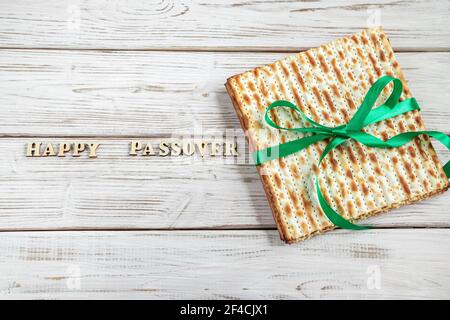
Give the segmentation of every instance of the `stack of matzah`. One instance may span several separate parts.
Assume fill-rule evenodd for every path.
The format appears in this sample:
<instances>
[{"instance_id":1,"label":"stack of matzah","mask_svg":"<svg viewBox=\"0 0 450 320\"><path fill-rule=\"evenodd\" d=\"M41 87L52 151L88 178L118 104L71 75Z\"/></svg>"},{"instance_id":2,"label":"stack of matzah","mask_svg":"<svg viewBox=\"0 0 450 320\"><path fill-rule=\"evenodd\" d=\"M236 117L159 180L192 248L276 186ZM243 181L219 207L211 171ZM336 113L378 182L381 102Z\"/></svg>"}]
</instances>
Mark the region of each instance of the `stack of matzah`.
<instances>
[{"instance_id":1,"label":"stack of matzah","mask_svg":"<svg viewBox=\"0 0 450 320\"><path fill-rule=\"evenodd\" d=\"M316 165L327 141L322 141L292 155L262 164L257 167L282 240L291 243L301 240L334 227L321 210L317 198L313 182L317 173L322 191L329 204L345 218L354 221L443 192L448 188L448 181L428 137L422 136L400 148L384 149L367 147L353 140L345 142L326 157L320 170ZM277 130L269 127L264 120L265 109L276 100L288 100L295 104L310 118L329 127L346 124L360 105L367 91L380 76L387 75L400 78L404 86L402 100L411 96L402 72L392 50L389 41L381 28L373 28L304 52L290 56L274 63L229 78L226 87L243 128L247 133L254 151L303 137L300 133ZM385 140L402 132L424 130L424 124L418 111L414 111L365 127L365 131ZM278 108L271 111L271 117L277 125L288 128L308 126L289 108ZM383 103L389 95L392 83L380 97L376 105Z\"/></svg>"}]
</instances>

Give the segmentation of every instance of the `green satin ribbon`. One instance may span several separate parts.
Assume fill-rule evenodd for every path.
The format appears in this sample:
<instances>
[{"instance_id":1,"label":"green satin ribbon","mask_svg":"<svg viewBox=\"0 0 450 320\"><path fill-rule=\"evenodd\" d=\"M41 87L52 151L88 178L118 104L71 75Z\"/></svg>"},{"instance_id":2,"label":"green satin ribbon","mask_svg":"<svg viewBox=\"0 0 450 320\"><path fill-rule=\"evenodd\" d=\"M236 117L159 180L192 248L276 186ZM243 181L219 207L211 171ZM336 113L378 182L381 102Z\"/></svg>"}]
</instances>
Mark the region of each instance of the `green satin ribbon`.
<instances>
[{"instance_id":1,"label":"green satin ribbon","mask_svg":"<svg viewBox=\"0 0 450 320\"><path fill-rule=\"evenodd\" d=\"M403 87L402 83L399 79L388 76L381 76L373 85L367 93L361 105L348 124L330 128L316 122L307 117L302 111L289 101L280 100L275 101L266 109L265 120L268 125L276 129L313 134L302 138L253 152L254 161L257 165L298 152L319 141L331 138L321 155L318 163L318 167L329 152L349 139L353 139L369 147L382 148L397 148L403 146L419 135L427 135L439 141L450 150L450 137L439 131L419 131L402 133L385 141L360 130L365 126L385 120L407 112L420 109L416 100L412 98L399 102ZM284 128L273 122L269 114L271 110L278 107L284 107L292 109L304 120L311 125L310 127L292 128ZM369 226L363 226L355 225L335 211L326 201L321 191L318 180L316 178L316 190L320 206L330 221L337 226L345 229L360 230L370 228ZM393 90L384 104L372 109L377 99L383 90L392 81L394 85ZM450 178L450 160L443 166L446 176Z\"/></svg>"}]
</instances>

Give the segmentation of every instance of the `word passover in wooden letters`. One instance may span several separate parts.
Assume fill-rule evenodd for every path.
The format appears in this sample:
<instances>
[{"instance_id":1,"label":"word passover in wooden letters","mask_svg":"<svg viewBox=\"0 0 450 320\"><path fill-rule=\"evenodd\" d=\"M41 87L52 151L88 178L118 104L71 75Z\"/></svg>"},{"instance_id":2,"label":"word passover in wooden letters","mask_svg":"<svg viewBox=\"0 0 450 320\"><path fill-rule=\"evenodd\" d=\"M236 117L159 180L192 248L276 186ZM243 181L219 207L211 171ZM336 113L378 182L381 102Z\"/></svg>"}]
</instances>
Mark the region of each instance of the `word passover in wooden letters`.
<instances>
[{"instance_id":1,"label":"word passover in wooden letters","mask_svg":"<svg viewBox=\"0 0 450 320\"><path fill-rule=\"evenodd\" d=\"M133 156L177 156L184 155L191 156L197 153L203 157L206 155L213 156L238 156L237 145L236 141L205 141L181 140L161 141L158 146L153 146L152 143L144 143L138 140L132 140L129 144L129 148L128 155ZM26 147L26 157L64 157L67 155L74 157L79 157L83 154L90 158L96 158L100 143L96 142L45 142L29 141Z\"/></svg>"}]
</instances>

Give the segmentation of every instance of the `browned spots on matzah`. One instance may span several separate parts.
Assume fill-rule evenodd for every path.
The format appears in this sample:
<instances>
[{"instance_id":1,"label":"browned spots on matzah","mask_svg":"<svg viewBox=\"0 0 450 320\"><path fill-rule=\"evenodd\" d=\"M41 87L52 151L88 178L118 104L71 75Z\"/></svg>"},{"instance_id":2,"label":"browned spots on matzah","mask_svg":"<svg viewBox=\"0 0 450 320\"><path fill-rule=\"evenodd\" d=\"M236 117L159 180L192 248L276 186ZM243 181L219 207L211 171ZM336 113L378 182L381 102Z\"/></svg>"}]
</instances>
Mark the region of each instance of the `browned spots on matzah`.
<instances>
[{"instance_id":1,"label":"browned spots on matzah","mask_svg":"<svg viewBox=\"0 0 450 320\"><path fill-rule=\"evenodd\" d=\"M349 146L346 147L349 158L351 162L351 163L356 164L357 162L356 158L351 147Z\"/></svg>"},{"instance_id":2,"label":"browned spots on matzah","mask_svg":"<svg viewBox=\"0 0 450 320\"><path fill-rule=\"evenodd\" d=\"M320 123L320 119L321 120L315 108L311 108L309 109L312 115L313 120L319 123Z\"/></svg>"},{"instance_id":3,"label":"browned spots on matzah","mask_svg":"<svg viewBox=\"0 0 450 320\"><path fill-rule=\"evenodd\" d=\"M365 182L361 179L359 179L359 180L363 194L366 196L369 194L369 190Z\"/></svg>"},{"instance_id":4,"label":"browned spots on matzah","mask_svg":"<svg viewBox=\"0 0 450 320\"><path fill-rule=\"evenodd\" d=\"M340 94L338 87L334 84L331 84L330 86L333 92L333 94L334 96L339 98L341 97Z\"/></svg>"},{"instance_id":5,"label":"browned spots on matzah","mask_svg":"<svg viewBox=\"0 0 450 320\"><path fill-rule=\"evenodd\" d=\"M410 163L406 161L403 161L403 164L407 173L407 174L411 181L415 181L416 179L416 178L413 171L412 167Z\"/></svg>"},{"instance_id":6,"label":"browned spots on matzah","mask_svg":"<svg viewBox=\"0 0 450 320\"><path fill-rule=\"evenodd\" d=\"M238 87L239 91L244 91L244 86L241 80L241 77L236 77L236 83Z\"/></svg>"},{"instance_id":7,"label":"browned spots on matzah","mask_svg":"<svg viewBox=\"0 0 450 320\"><path fill-rule=\"evenodd\" d=\"M305 157L300 155L299 157L298 157L301 164L304 165L306 164L306 160ZM308 155L309 153L309 149L307 149Z\"/></svg>"},{"instance_id":8,"label":"browned spots on matzah","mask_svg":"<svg viewBox=\"0 0 450 320\"><path fill-rule=\"evenodd\" d=\"M369 182L374 183L377 181L375 179L374 176L369 176L368 178Z\"/></svg>"},{"instance_id":9,"label":"browned spots on matzah","mask_svg":"<svg viewBox=\"0 0 450 320\"><path fill-rule=\"evenodd\" d=\"M419 127L421 128L425 127L424 126L422 119L419 115L416 115L414 118L414 120Z\"/></svg>"},{"instance_id":10,"label":"browned spots on matzah","mask_svg":"<svg viewBox=\"0 0 450 320\"><path fill-rule=\"evenodd\" d=\"M358 190L358 188L356 183L353 179L350 183L351 189L353 192L357 192Z\"/></svg>"},{"instance_id":11,"label":"browned spots on matzah","mask_svg":"<svg viewBox=\"0 0 450 320\"><path fill-rule=\"evenodd\" d=\"M345 82L342 74L338 66L337 65L337 61L334 57L331 62L332 62L332 64L333 70L337 77L338 81L342 84Z\"/></svg>"},{"instance_id":12,"label":"browned spots on matzah","mask_svg":"<svg viewBox=\"0 0 450 320\"><path fill-rule=\"evenodd\" d=\"M274 176L275 186L276 184L277 188L281 189L282 185L282 182L280 177L278 173L275 173Z\"/></svg>"},{"instance_id":13,"label":"browned spots on matzah","mask_svg":"<svg viewBox=\"0 0 450 320\"><path fill-rule=\"evenodd\" d=\"M285 204L284 209L285 212L288 217L292 217L292 211L289 205L287 204Z\"/></svg>"},{"instance_id":14,"label":"browned spots on matzah","mask_svg":"<svg viewBox=\"0 0 450 320\"><path fill-rule=\"evenodd\" d=\"M305 112L305 111L301 98L296 90L293 89L295 88L291 88L291 89L293 92L294 98L296 102L297 107L303 112ZM293 114L296 114L294 111Z\"/></svg>"},{"instance_id":15,"label":"browned spots on matzah","mask_svg":"<svg viewBox=\"0 0 450 320\"><path fill-rule=\"evenodd\" d=\"M247 94L243 94L243 98L245 103L248 105L249 105L251 104L251 100L249 96Z\"/></svg>"},{"instance_id":16,"label":"browned spots on matzah","mask_svg":"<svg viewBox=\"0 0 450 320\"><path fill-rule=\"evenodd\" d=\"M322 111L322 114L326 121L329 122L331 120L330 116L326 111Z\"/></svg>"},{"instance_id":17,"label":"browned spots on matzah","mask_svg":"<svg viewBox=\"0 0 450 320\"><path fill-rule=\"evenodd\" d=\"M295 164L291 164L290 169L292 174L295 179L300 179L300 174Z\"/></svg>"},{"instance_id":18,"label":"browned spots on matzah","mask_svg":"<svg viewBox=\"0 0 450 320\"><path fill-rule=\"evenodd\" d=\"M289 109L289 113L290 112L292 117L295 121L299 121L300 119L300 118L297 112L291 109Z\"/></svg>"},{"instance_id":19,"label":"browned spots on matzah","mask_svg":"<svg viewBox=\"0 0 450 320\"><path fill-rule=\"evenodd\" d=\"M351 97L350 93L348 92L346 92L345 95L345 99L350 109L354 110L355 108L356 110L356 106Z\"/></svg>"},{"instance_id":20,"label":"browned spots on matzah","mask_svg":"<svg viewBox=\"0 0 450 320\"><path fill-rule=\"evenodd\" d=\"M312 167L312 171L316 174L320 173L319 172L319 169L317 165L315 164L313 164Z\"/></svg>"},{"instance_id":21,"label":"browned spots on matzah","mask_svg":"<svg viewBox=\"0 0 450 320\"><path fill-rule=\"evenodd\" d=\"M369 52L369 57L370 61L372 64L372 66L376 73L378 77L380 77L382 73L380 68L377 65L377 63L375 57L370 53Z\"/></svg>"},{"instance_id":22,"label":"browned spots on matzah","mask_svg":"<svg viewBox=\"0 0 450 320\"><path fill-rule=\"evenodd\" d=\"M412 158L415 158L416 157L416 153L413 147L411 146L410 146L407 148L408 152Z\"/></svg>"},{"instance_id":23,"label":"browned spots on matzah","mask_svg":"<svg viewBox=\"0 0 450 320\"><path fill-rule=\"evenodd\" d=\"M264 84L263 85L263 81L260 81L259 86L259 87L261 91L261 92L265 98L268 98L268 92Z\"/></svg>"},{"instance_id":24,"label":"browned spots on matzah","mask_svg":"<svg viewBox=\"0 0 450 320\"><path fill-rule=\"evenodd\" d=\"M251 92L252 90L253 92L256 91L256 88L253 82L249 81L251 82L248 82L248 86Z\"/></svg>"},{"instance_id":25,"label":"browned spots on matzah","mask_svg":"<svg viewBox=\"0 0 450 320\"><path fill-rule=\"evenodd\" d=\"M286 163L284 159L283 158L279 158L278 161L281 168L284 169L286 168Z\"/></svg>"},{"instance_id":26,"label":"browned spots on matzah","mask_svg":"<svg viewBox=\"0 0 450 320\"><path fill-rule=\"evenodd\" d=\"M430 186L429 182L425 179L423 179L422 182L423 187L424 187L427 192L430 190Z\"/></svg>"},{"instance_id":27,"label":"browned spots on matzah","mask_svg":"<svg viewBox=\"0 0 450 320\"><path fill-rule=\"evenodd\" d=\"M254 93L253 96L255 102L256 100L256 103L257 107L260 112L264 112L265 110L265 108L261 100L261 99L257 93Z\"/></svg>"},{"instance_id":28,"label":"browned spots on matzah","mask_svg":"<svg viewBox=\"0 0 450 320\"><path fill-rule=\"evenodd\" d=\"M378 41L375 33L371 33L370 36L373 44L376 49L379 45L378 46Z\"/></svg>"},{"instance_id":29,"label":"browned spots on matzah","mask_svg":"<svg viewBox=\"0 0 450 320\"><path fill-rule=\"evenodd\" d=\"M307 224L303 221L300 223L300 227L304 235L305 233L305 235L309 234L309 232Z\"/></svg>"},{"instance_id":30,"label":"browned spots on matzah","mask_svg":"<svg viewBox=\"0 0 450 320\"><path fill-rule=\"evenodd\" d=\"M332 112L336 112L337 110L333 103L333 101L327 90L323 90L322 92L324 96L331 111Z\"/></svg>"},{"instance_id":31,"label":"browned spots on matzah","mask_svg":"<svg viewBox=\"0 0 450 320\"><path fill-rule=\"evenodd\" d=\"M426 159L427 157L427 155L423 149L420 143L420 140L418 138L414 138L413 140L415 145L416 145L416 147L419 151L420 154L423 159Z\"/></svg>"},{"instance_id":32,"label":"browned spots on matzah","mask_svg":"<svg viewBox=\"0 0 450 320\"><path fill-rule=\"evenodd\" d=\"M279 126L280 126L280 121L278 117L276 111L275 113L275 109L272 109L269 111L271 119Z\"/></svg>"},{"instance_id":33,"label":"browned spots on matzah","mask_svg":"<svg viewBox=\"0 0 450 320\"><path fill-rule=\"evenodd\" d=\"M322 70L325 74L328 74L329 73L329 69L325 61L325 59L323 55L319 53L318 56L320 64L320 66Z\"/></svg>"},{"instance_id":34,"label":"browned spots on matzah","mask_svg":"<svg viewBox=\"0 0 450 320\"><path fill-rule=\"evenodd\" d=\"M359 199L361 198L357 198L355 201L357 206L357 208L361 208L362 204L361 200Z\"/></svg>"},{"instance_id":35,"label":"browned spots on matzah","mask_svg":"<svg viewBox=\"0 0 450 320\"><path fill-rule=\"evenodd\" d=\"M313 86L312 91L313 89L313 93L316 98L316 99L319 103L320 106L323 107L323 102L318 89L316 86Z\"/></svg>"},{"instance_id":36,"label":"browned spots on matzah","mask_svg":"<svg viewBox=\"0 0 450 320\"><path fill-rule=\"evenodd\" d=\"M290 78L289 77L289 72L287 68L283 62L280 62L280 65L283 73L286 79Z\"/></svg>"},{"instance_id":37,"label":"browned spots on matzah","mask_svg":"<svg viewBox=\"0 0 450 320\"><path fill-rule=\"evenodd\" d=\"M352 72L347 72L348 77L353 81L355 81L355 79Z\"/></svg>"},{"instance_id":38,"label":"browned spots on matzah","mask_svg":"<svg viewBox=\"0 0 450 320\"><path fill-rule=\"evenodd\" d=\"M356 35L352 35L351 37L352 41L356 44L359 44L359 41Z\"/></svg>"},{"instance_id":39,"label":"browned spots on matzah","mask_svg":"<svg viewBox=\"0 0 450 320\"><path fill-rule=\"evenodd\" d=\"M291 61L291 66L296 77L297 81L299 84L302 91L306 91L304 90L306 89L304 80L301 75L300 72L300 71L295 61Z\"/></svg>"},{"instance_id":40,"label":"browned spots on matzah","mask_svg":"<svg viewBox=\"0 0 450 320\"><path fill-rule=\"evenodd\" d=\"M374 170L375 172L378 176L382 176L383 174L381 169L380 166L377 166L377 168L376 166Z\"/></svg>"},{"instance_id":41,"label":"browned spots on matzah","mask_svg":"<svg viewBox=\"0 0 450 320\"><path fill-rule=\"evenodd\" d=\"M270 85L270 89L271 93L273 93L275 97L276 100L281 100L281 97L276 89L275 83L273 83Z\"/></svg>"},{"instance_id":42,"label":"browned spots on matzah","mask_svg":"<svg viewBox=\"0 0 450 320\"><path fill-rule=\"evenodd\" d=\"M355 215L353 203L351 201L347 201L347 208L348 214L351 218L352 217Z\"/></svg>"},{"instance_id":43,"label":"browned spots on matzah","mask_svg":"<svg viewBox=\"0 0 450 320\"><path fill-rule=\"evenodd\" d=\"M289 192L288 190L289 196L294 206L294 208L298 210L299 208L299 204L297 195L295 194L293 190L289 190Z\"/></svg>"},{"instance_id":44,"label":"browned spots on matzah","mask_svg":"<svg viewBox=\"0 0 450 320\"><path fill-rule=\"evenodd\" d=\"M353 175L351 170L349 169L348 168L345 172L346 176L350 179L353 179Z\"/></svg>"},{"instance_id":45,"label":"browned spots on matzah","mask_svg":"<svg viewBox=\"0 0 450 320\"><path fill-rule=\"evenodd\" d=\"M339 187L342 194L343 198L346 198L348 193L347 194L347 189L344 183L343 182L339 182Z\"/></svg>"},{"instance_id":46,"label":"browned spots on matzah","mask_svg":"<svg viewBox=\"0 0 450 320\"><path fill-rule=\"evenodd\" d=\"M313 229L317 229L317 225L313 216L312 207L312 202L307 199L305 194L303 192L301 195L301 199L304 209L305 207L305 212L307 219L310 223L313 228Z\"/></svg>"},{"instance_id":47,"label":"browned spots on matzah","mask_svg":"<svg viewBox=\"0 0 450 320\"><path fill-rule=\"evenodd\" d=\"M380 49L378 52L379 52L380 60L384 62L388 61L387 60L383 50Z\"/></svg>"},{"instance_id":48,"label":"browned spots on matzah","mask_svg":"<svg viewBox=\"0 0 450 320\"><path fill-rule=\"evenodd\" d=\"M391 119L386 119L386 122L385 122L388 127L392 130L395 130L395 128Z\"/></svg>"},{"instance_id":49,"label":"browned spots on matzah","mask_svg":"<svg viewBox=\"0 0 450 320\"><path fill-rule=\"evenodd\" d=\"M368 40L363 33L361 36L362 43L365 45L369 44L368 43Z\"/></svg>"},{"instance_id":50,"label":"browned spots on matzah","mask_svg":"<svg viewBox=\"0 0 450 320\"><path fill-rule=\"evenodd\" d=\"M333 171L337 172L339 168L338 166L338 162L335 158L332 151L328 155L330 162L332 165L332 167Z\"/></svg>"},{"instance_id":51,"label":"browned spots on matzah","mask_svg":"<svg viewBox=\"0 0 450 320\"><path fill-rule=\"evenodd\" d=\"M326 177L326 181L328 185L332 185L333 181L331 177L332 176L327 175Z\"/></svg>"},{"instance_id":52,"label":"browned spots on matzah","mask_svg":"<svg viewBox=\"0 0 450 320\"><path fill-rule=\"evenodd\" d=\"M339 197L335 195L334 197L333 195L333 199L336 204L338 211L339 212L345 212L345 210L340 201Z\"/></svg>"},{"instance_id":53,"label":"browned spots on matzah","mask_svg":"<svg viewBox=\"0 0 450 320\"><path fill-rule=\"evenodd\" d=\"M411 195L411 191L408 184L404 178L399 174L398 175L399 179L402 187L404 191L407 195Z\"/></svg>"},{"instance_id":54,"label":"browned spots on matzah","mask_svg":"<svg viewBox=\"0 0 450 320\"><path fill-rule=\"evenodd\" d=\"M358 55L361 60L362 61L364 61L365 60L363 51L358 47L356 50Z\"/></svg>"},{"instance_id":55,"label":"browned spots on matzah","mask_svg":"<svg viewBox=\"0 0 450 320\"><path fill-rule=\"evenodd\" d=\"M356 142L355 141L354 145L360 158L362 163L365 163L367 161L366 156L362 148L360 143Z\"/></svg>"},{"instance_id":56,"label":"browned spots on matzah","mask_svg":"<svg viewBox=\"0 0 450 320\"><path fill-rule=\"evenodd\" d=\"M437 178L437 177L436 173L432 170L431 169L427 169L428 172L430 176L433 176L431 177Z\"/></svg>"},{"instance_id":57,"label":"browned spots on matzah","mask_svg":"<svg viewBox=\"0 0 450 320\"><path fill-rule=\"evenodd\" d=\"M350 119L349 115L346 109L342 108L340 110L344 118L345 123L347 123L351 120Z\"/></svg>"},{"instance_id":58,"label":"browned spots on matzah","mask_svg":"<svg viewBox=\"0 0 450 320\"><path fill-rule=\"evenodd\" d=\"M338 54L340 59L342 60L346 59L345 58L343 51L339 50L338 49Z\"/></svg>"},{"instance_id":59,"label":"browned spots on matzah","mask_svg":"<svg viewBox=\"0 0 450 320\"><path fill-rule=\"evenodd\" d=\"M317 65L315 60L310 51L306 51L305 54L308 60L312 67L316 67L316 65Z\"/></svg>"}]
</instances>

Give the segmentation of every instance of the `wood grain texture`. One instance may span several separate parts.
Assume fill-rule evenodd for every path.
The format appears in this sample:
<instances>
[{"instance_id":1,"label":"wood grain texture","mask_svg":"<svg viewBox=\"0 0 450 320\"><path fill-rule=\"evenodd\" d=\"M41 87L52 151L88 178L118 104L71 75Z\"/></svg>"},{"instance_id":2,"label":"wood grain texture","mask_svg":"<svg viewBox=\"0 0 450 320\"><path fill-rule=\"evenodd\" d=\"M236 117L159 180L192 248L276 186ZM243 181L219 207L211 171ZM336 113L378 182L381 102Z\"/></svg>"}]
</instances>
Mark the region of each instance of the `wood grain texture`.
<instances>
[{"instance_id":1,"label":"wood grain texture","mask_svg":"<svg viewBox=\"0 0 450 320\"><path fill-rule=\"evenodd\" d=\"M227 77L279 59L291 52L303 50L360 30L370 24L382 24L390 38L413 93L422 107L427 128L450 132L450 111L443 102L450 101L450 26L448 1L406 1L382 0L373 5L362 0L306 1L238 0L190 1L61 0L39 1L16 0L0 2L0 188L0 299L121 298L153 299L172 298L188 299L399 298L447 298L450 293L449 261L450 243L450 198L446 194L378 216L369 221L380 228L362 232L334 231L298 245L286 246L280 240L254 166L224 162L222 158L135 158L127 155L129 137L149 137L145 141L157 141L174 133L221 135L228 129L241 130L223 85ZM40 137L42 141L85 140L101 142L98 159L75 158L24 158L26 137ZM370 289L367 282L380 271L380 289ZM437 146L443 162L450 154ZM90 231L60 231L85 228ZM205 230L201 229L244 229L240 230ZM151 231L130 229L165 229Z\"/></svg>"},{"instance_id":2,"label":"wood grain texture","mask_svg":"<svg viewBox=\"0 0 450 320\"><path fill-rule=\"evenodd\" d=\"M290 1L276 2L269 0L253 1L227 0L205 1L143 1L107 0L83 1L72 0L56 1L36 1L19 0L15 1L3 1L0 5L0 47L29 48L150 49L249 50L297 50L317 46L338 36L348 35L373 24L384 25L396 48L404 50L411 49L428 50L433 49L448 50L450 42L449 2L445 0L430 1L401 1L385 0L369 3L363 0L307 1Z\"/></svg>"},{"instance_id":3,"label":"wood grain texture","mask_svg":"<svg viewBox=\"0 0 450 320\"><path fill-rule=\"evenodd\" d=\"M0 50L0 73L2 104L0 111L0 135L27 136L70 136L166 136L176 132L189 133L207 131L222 132L228 128L241 129L223 84L227 77L257 66L267 64L283 57L288 53L209 53L187 52L113 52ZM427 128L449 132L450 124L450 109L442 105L443 101L450 101L450 93L447 89L450 84L450 53L398 53L397 57L409 83L410 88L423 109L423 115Z\"/></svg>"},{"instance_id":4,"label":"wood grain texture","mask_svg":"<svg viewBox=\"0 0 450 320\"><path fill-rule=\"evenodd\" d=\"M194 232L42 232L0 233L0 294L1 298L88 299L103 298L116 299L120 298L153 299L171 298L200 299L295 299L315 298L319 299L368 298L372 299L391 298L401 299L424 298L447 298L450 293L450 230L442 229L427 230L373 230L364 232L340 231L324 235L298 245L285 245L280 242L276 231L207 231L202 233ZM376 278L379 282L378 290L376 284Z\"/></svg>"},{"instance_id":5,"label":"wood grain texture","mask_svg":"<svg viewBox=\"0 0 450 320\"><path fill-rule=\"evenodd\" d=\"M2 138L0 142L0 218L0 230L104 229L217 228L276 228L258 175L253 165L240 163L241 159L214 157L136 157L128 156L129 139L83 140L100 142L97 159L90 159L85 156L78 158L25 158L25 144L31 139L15 138ZM380 215L368 220L378 227L450 227L450 217L448 213L450 197L445 194ZM442 160L450 158L450 153L435 145ZM144 139L143 142L151 142L156 147L160 139ZM42 139L42 141L72 141L69 139ZM245 146L240 145L238 151L243 155Z\"/></svg>"}]
</instances>

